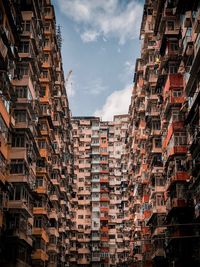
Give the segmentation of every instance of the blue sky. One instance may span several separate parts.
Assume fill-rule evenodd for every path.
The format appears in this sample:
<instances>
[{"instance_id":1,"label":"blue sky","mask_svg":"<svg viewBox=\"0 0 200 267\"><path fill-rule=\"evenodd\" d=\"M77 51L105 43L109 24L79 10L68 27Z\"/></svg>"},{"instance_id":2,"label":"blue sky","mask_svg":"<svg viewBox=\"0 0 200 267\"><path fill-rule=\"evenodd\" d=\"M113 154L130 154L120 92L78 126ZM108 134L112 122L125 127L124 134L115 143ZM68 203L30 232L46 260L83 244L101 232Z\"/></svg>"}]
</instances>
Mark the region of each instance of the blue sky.
<instances>
[{"instance_id":1,"label":"blue sky","mask_svg":"<svg viewBox=\"0 0 200 267\"><path fill-rule=\"evenodd\" d=\"M130 100L135 60L139 54L140 46L139 37L138 37L143 7L143 2L135 0L51 0L55 8L57 25L61 25L62 36L63 38L62 53L65 77L71 68L73 71L67 86L70 107L73 116L96 115L101 117L105 120L112 120L113 115L127 113Z\"/></svg>"}]
</instances>

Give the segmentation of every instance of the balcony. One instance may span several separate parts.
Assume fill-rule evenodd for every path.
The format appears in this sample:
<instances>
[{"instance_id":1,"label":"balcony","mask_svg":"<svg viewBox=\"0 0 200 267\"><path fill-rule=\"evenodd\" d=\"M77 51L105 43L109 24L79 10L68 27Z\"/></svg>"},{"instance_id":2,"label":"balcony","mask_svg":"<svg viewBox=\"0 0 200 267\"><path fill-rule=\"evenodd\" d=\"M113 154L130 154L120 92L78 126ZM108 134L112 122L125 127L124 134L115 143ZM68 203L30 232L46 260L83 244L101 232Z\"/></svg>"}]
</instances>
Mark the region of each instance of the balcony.
<instances>
[{"instance_id":1,"label":"balcony","mask_svg":"<svg viewBox=\"0 0 200 267\"><path fill-rule=\"evenodd\" d=\"M57 201L58 203L59 199L57 194L51 194L49 198L50 198L50 201Z\"/></svg>"},{"instance_id":2,"label":"balcony","mask_svg":"<svg viewBox=\"0 0 200 267\"><path fill-rule=\"evenodd\" d=\"M91 147L96 147L100 146L100 143L98 142L91 142Z\"/></svg>"},{"instance_id":3,"label":"balcony","mask_svg":"<svg viewBox=\"0 0 200 267\"><path fill-rule=\"evenodd\" d=\"M81 258L83 259L78 259L77 262L77 264L83 265L87 265L91 263L90 262L89 259L85 258Z\"/></svg>"},{"instance_id":4,"label":"balcony","mask_svg":"<svg viewBox=\"0 0 200 267\"><path fill-rule=\"evenodd\" d=\"M36 193L37 191L37 194L47 194L48 190L47 185L43 185L45 186L38 186L35 190Z\"/></svg>"},{"instance_id":5,"label":"balcony","mask_svg":"<svg viewBox=\"0 0 200 267\"><path fill-rule=\"evenodd\" d=\"M49 213L49 219L56 219L54 220L58 221L58 213L56 209L51 209Z\"/></svg>"},{"instance_id":6,"label":"balcony","mask_svg":"<svg viewBox=\"0 0 200 267\"><path fill-rule=\"evenodd\" d=\"M156 258L156 257L160 257L158 258L162 257L166 257L166 256L165 252L163 248L157 248L153 253L151 259L152 257L152 260Z\"/></svg>"},{"instance_id":7,"label":"balcony","mask_svg":"<svg viewBox=\"0 0 200 267\"><path fill-rule=\"evenodd\" d=\"M101 196L100 199L101 202L109 202L110 201L109 196L105 197L107 196Z\"/></svg>"},{"instance_id":8,"label":"balcony","mask_svg":"<svg viewBox=\"0 0 200 267\"><path fill-rule=\"evenodd\" d=\"M174 74L170 73L167 78L164 89L163 91L164 95L169 91L176 88L183 88L184 86L183 79L183 75L178 73Z\"/></svg>"},{"instance_id":9,"label":"balcony","mask_svg":"<svg viewBox=\"0 0 200 267\"><path fill-rule=\"evenodd\" d=\"M101 216L100 219L102 221L108 221L109 217L108 219L108 216Z\"/></svg>"},{"instance_id":10,"label":"balcony","mask_svg":"<svg viewBox=\"0 0 200 267\"><path fill-rule=\"evenodd\" d=\"M32 234L37 236L41 236L41 237L46 243L49 242L49 239L46 229L42 228L38 228L34 227L32 231Z\"/></svg>"},{"instance_id":11,"label":"balcony","mask_svg":"<svg viewBox=\"0 0 200 267\"><path fill-rule=\"evenodd\" d=\"M190 175L185 171L177 171L177 172L171 175L167 181L166 186L167 190L170 190L171 186L176 182L185 182L189 181L190 177Z\"/></svg>"},{"instance_id":12,"label":"balcony","mask_svg":"<svg viewBox=\"0 0 200 267\"><path fill-rule=\"evenodd\" d=\"M92 196L92 201L100 201L100 197L98 196L99 197Z\"/></svg>"},{"instance_id":13,"label":"balcony","mask_svg":"<svg viewBox=\"0 0 200 267\"><path fill-rule=\"evenodd\" d=\"M27 216L32 218L33 215L32 210L33 210L31 206L28 204L26 200L8 200L7 204L7 208L12 209L10 210L15 209L20 210L26 213Z\"/></svg>"},{"instance_id":14,"label":"balcony","mask_svg":"<svg viewBox=\"0 0 200 267\"><path fill-rule=\"evenodd\" d=\"M168 200L166 202L166 209L169 214L172 210L172 209L185 208L187 206L187 202L186 199L182 198L168 198Z\"/></svg>"},{"instance_id":15,"label":"balcony","mask_svg":"<svg viewBox=\"0 0 200 267\"><path fill-rule=\"evenodd\" d=\"M31 258L32 256L32 260L40 260L44 262L48 260L48 256L46 252L44 250L40 249L37 249L32 253Z\"/></svg>"},{"instance_id":16,"label":"balcony","mask_svg":"<svg viewBox=\"0 0 200 267\"><path fill-rule=\"evenodd\" d=\"M1 96L0 98L0 106L1 114L5 122L7 127L9 127L10 121L10 117L9 113L6 108L3 102Z\"/></svg>"},{"instance_id":17,"label":"balcony","mask_svg":"<svg viewBox=\"0 0 200 267\"><path fill-rule=\"evenodd\" d=\"M49 243L47 247L47 251L49 252L53 252L57 254L59 253L59 249L57 244L51 243Z\"/></svg>"},{"instance_id":18,"label":"balcony","mask_svg":"<svg viewBox=\"0 0 200 267\"><path fill-rule=\"evenodd\" d=\"M90 253L90 249L88 248L78 248L77 252L78 250L78 254L89 254Z\"/></svg>"},{"instance_id":19,"label":"balcony","mask_svg":"<svg viewBox=\"0 0 200 267\"><path fill-rule=\"evenodd\" d=\"M91 261L94 262L99 262L100 260L100 256L92 255L92 257Z\"/></svg>"},{"instance_id":20,"label":"balcony","mask_svg":"<svg viewBox=\"0 0 200 267\"><path fill-rule=\"evenodd\" d=\"M57 237L59 237L59 233L57 228L55 227L48 227L48 231L49 235L53 235ZM68 239L68 241L69 241L69 240Z\"/></svg>"},{"instance_id":21,"label":"balcony","mask_svg":"<svg viewBox=\"0 0 200 267\"><path fill-rule=\"evenodd\" d=\"M173 145L168 147L167 148L167 156L170 157L168 156L173 156L177 154L183 154L187 153L187 146L185 145Z\"/></svg>"},{"instance_id":22,"label":"balcony","mask_svg":"<svg viewBox=\"0 0 200 267\"><path fill-rule=\"evenodd\" d=\"M99 167L98 169L96 168L92 168L91 171L91 173L99 173L100 171Z\"/></svg>"},{"instance_id":23,"label":"balcony","mask_svg":"<svg viewBox=\"0 0 200 267\"><path fill-rule=\"evenodd\" d=\"M109 181L108 182L108 177L104 178L100 178L100 183L108 183Z\"/></svg>"},{"instance_id":24,"label":"balcony","mask_svg":"<svg viewBox=\"0 0 200 267\"><path fill-rule=\"evenodd\" d=\"M13 229L12 234L12 236L18 237L23 243L23 241L30 245L32 248L33 243L32 236L31 238L30 233L27 232L29 231L20 230L20 225L18 229ZM24 227L23 225L22 227Z\"/></svg>"},{"instance_id":25,"label":"balcony","mask_svg":"<svg viewBox=\"0 0 200 267\"><path fill-rule=\"evenodd\" d=\"M146 203L149 202L149 195L143 195L142 199L142 203Z\"/></svg>"},{"instance_id":26,"label":"balcony","mask_svg":"<svg viewBox=\"0 0 200 267\"><path fill-rule=\"evenodd\" d=\"M43 206L45 207L34 207L33 210L33 214L36 215L44 215L48 216L48 211L47 207Z\"/></svg>"},{"instance_id":27,"label":"balcony","mask_svg":"<svg viewBox=\"0 0 200 267\"><path fill-rule=\"evenodd\" d=\"M92 241L100 241L100 236L99 235L95 235L96 236L92 235ZM97 229L96 230L99 231L99 228ZM94 229L95 230L95 229Z\"/></svg>"},{"instance_id":28,"label":"balcony","mask_svg":"<svg viewBox=\"0 0 200 267\"><path fill-rule=\"evenodd\" d=\"M103 212L108 212L109 208L110 207L100 207L100 211Z\"/></svg>"}]
</instances>

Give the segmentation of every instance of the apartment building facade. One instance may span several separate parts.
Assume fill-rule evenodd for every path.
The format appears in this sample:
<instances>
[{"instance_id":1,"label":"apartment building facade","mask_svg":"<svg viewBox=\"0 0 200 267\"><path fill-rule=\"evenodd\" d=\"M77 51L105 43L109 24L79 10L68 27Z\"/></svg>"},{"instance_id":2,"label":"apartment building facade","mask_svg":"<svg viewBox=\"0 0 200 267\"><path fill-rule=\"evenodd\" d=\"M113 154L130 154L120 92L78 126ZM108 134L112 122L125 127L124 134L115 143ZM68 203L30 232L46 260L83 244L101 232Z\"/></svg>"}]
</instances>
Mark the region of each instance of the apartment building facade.
<instances>
[{"instance_id":1,"label":"apartment building facade","mask_svg":"<svg viewBox=\"0 0 200 267\"><path fill-rule=\"evenodd\" d=\"M200 29L199 24L200 5L199 1L145 1L140 35L141 41L141 55L136 62L134 85L129 112L130 118L128 133L129 180L130 210L132 214L131 246L132 266L199 266L199 161L199 77L199 47L200 43L199 38Z\"/></svg>"},{"instance_id":2,"label":"apartment building facade","mask_svg":"<svg viewBox=\"0 0 200 267\"><path fill-rule=\"evenodd\" d=\"M0 105L0 189L0 266L69 266L69 244L71 221L70 212L72 208L73 190L75 192L73 168L73 146L71 130L70 114L66 92L60 48L61 44L55 20L54 9L50 1L1 1L0 2L0 27L1 31L0 42L0 82L1 86Z\"/></svg>"},{"instance_id":3,"label":"apartment building facade","mask_svg":"<svg viewBox=\"0 0 200 267\"><path fill-rule=\"evenodd\" d=\"M128 115L116 116L113 122L103 122L97 117L73 117L72 123L73 127L75 167L75 173L77 177L77 200L76 223L77 235L74 244L74 249L76 249L76 262L74 266L78 265L91 266L122 266L128 262L129 232L129 224L127 185L127 180L128 176L126 170L125 152L126 129L128 126ZM123 174L120 170L123 163Z\"/></svg>"}]
</instances>

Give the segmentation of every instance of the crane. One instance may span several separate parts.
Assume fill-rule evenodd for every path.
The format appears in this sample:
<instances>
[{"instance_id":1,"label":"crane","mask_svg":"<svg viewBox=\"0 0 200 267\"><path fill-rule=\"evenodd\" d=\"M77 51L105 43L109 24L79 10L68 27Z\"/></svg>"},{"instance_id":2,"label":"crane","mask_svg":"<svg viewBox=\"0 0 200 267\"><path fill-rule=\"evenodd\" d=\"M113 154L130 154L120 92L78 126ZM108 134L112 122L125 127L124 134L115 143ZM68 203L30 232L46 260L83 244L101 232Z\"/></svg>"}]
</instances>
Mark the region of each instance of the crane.
<instances>
[{"instance_id":1,"label":"crane","mask_svg":"<svg viewBox=\"0 0 200 267\"><path fill-rule=\"evenodd\" d=\"M66 90L69 96L71 95L71 88L72 84L67 83L69 82L69 79L72 73L72 69L71 71L70 69L65 80L65 82Z\"/></svg>"},{"instance_id":2,"label":"crane","mask_svg":"<svg viewBox=\"0 0 200 267\"><path fill-rule=\"evenodd\" d=\"M72 73L72 71L71 69L68 73L65 81L66 83L67 84L70 77Z\"/></svg>"}]
</instances>

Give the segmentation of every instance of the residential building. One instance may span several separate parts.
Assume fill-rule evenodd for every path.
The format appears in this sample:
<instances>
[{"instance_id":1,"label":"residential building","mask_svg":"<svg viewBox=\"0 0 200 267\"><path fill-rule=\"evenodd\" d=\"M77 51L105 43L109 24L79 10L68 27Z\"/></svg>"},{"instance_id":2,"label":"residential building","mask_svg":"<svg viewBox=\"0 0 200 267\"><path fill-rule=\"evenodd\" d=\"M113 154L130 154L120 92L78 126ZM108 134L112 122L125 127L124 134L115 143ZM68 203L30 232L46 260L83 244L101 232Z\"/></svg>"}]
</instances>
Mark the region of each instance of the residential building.
<instances>
[{"instance_id":1,"label":"residential building","mask_svg":"<svg viewBox=\"0 0 200 267\"><path fill-rule=\"evenodd\" d=\"M130 211L132 211L131 251L132 259L132 266L199 266L199 197L198 187L199 169L199 84L198 78L199 68L199 15L200 5L199 1L150 1L145 2L140 34L141 42L141 55L136 62L133 91L129 110L130 120L128 135L129 179Z\"/></svg>"},{"instance_id":2,"label":"residential building","mask_svg":"<svg viewBox=\"0 0 200 267\"><path fill-rule=\"evenodd\" d=\"M1 173L0 178L1 182L0 205L0 266L68 266L69 244L71 222L70 211L72 204L73 192L75 192L73 168L73 148L69 107L66 93L60 48L62 43L58 37L59 32L55 22L54 9L50 1L0 1L0 22L1 32L0 41L1 53L0 78L1 84L0 107L0 142Z\"/></svg>"},{"instance_id":3,"label":"residential building","mask_svg":"<svg viewBox=\"0 0 200 267\"><path fill-rule=\"evenodd\" d=\"M87 266L121 266L128 262L129 232L128 195L126 190L128 183L127 179L128 175L126 169L126 147L125 143L128 124L128 115L115 116L114 122L103 122L97 117L73 117L72 121L74 142L75 172L77 179L77 194L78 206L76 214L76 226L77 230L76 243L74 240L74 250L76 246L76 264ZM72 258L75 258L73 253Z\"/></svg>"}]
</instances>

